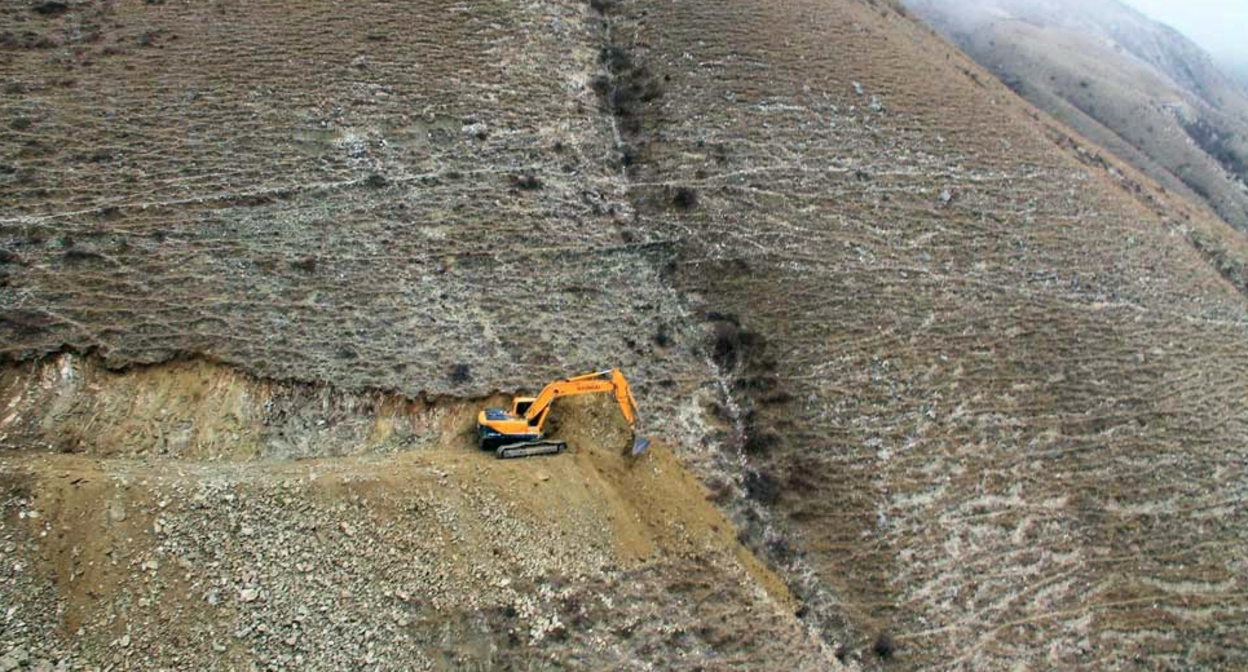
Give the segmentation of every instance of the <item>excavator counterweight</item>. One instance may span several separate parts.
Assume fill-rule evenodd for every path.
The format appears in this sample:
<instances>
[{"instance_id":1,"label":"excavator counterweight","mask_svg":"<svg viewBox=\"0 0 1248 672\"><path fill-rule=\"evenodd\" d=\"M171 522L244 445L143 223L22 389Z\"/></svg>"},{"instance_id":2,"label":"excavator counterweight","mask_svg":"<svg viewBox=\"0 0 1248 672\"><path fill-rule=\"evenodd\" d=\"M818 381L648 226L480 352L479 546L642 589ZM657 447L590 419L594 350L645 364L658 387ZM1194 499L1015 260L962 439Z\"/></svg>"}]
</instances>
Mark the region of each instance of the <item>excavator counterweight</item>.
<instances>
[{"instance_id":1,"label":"excavator counterweight","mask_svg":"<svg viewBox=\"0 0 1248 672\"><path fill-rule=\"evenodd\" d=\"M637 417L637 405L626 380L618 368L550 382L536 397L515 397L510 409L487 408L479 413L478 424L480 447L484 450L494 450L500 459L559 453L566 449L566 443L545 439L542 430L554 400L560 397L596 393L612 392L631 429L635 429ZM650 440L635 436L632 450L633 454L640 454L648 448Z\"/></svg>"}]
</instances>

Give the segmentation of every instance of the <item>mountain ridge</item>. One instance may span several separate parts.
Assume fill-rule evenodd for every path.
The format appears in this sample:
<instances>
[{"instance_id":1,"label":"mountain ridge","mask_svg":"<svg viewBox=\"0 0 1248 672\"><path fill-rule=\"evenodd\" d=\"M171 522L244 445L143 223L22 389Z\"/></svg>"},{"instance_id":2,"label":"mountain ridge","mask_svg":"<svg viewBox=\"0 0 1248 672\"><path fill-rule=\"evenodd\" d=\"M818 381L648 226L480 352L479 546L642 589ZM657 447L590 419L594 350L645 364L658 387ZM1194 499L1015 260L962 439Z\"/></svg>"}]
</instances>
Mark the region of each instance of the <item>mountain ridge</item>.
<instances>
[{"instance_id":1,"label":"mountain ridge","mask_svg":"<svg viewBox=\"0 0 1248 672\"><path fill-rule=\"evenodd\" d=\"M913 0L906 5L970 54L1016 92L1171 189L1210 204L1222 217L1242 231L1248 231L1248 88L1222 73L1209 55L1176 31L1115 0L1097 0L1093 2L996 0L952 4L943 0Z\"/></svg>"}]
</instances>

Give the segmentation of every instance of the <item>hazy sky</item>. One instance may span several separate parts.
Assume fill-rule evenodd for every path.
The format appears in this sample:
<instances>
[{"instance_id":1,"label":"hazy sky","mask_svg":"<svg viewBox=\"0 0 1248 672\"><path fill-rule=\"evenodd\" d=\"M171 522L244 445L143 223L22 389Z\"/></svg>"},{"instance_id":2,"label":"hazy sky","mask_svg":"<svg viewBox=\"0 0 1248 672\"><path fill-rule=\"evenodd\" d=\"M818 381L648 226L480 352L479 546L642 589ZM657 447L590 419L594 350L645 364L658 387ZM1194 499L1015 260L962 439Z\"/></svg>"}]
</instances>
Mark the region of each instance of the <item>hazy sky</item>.
<instances>
[{"instance_id":1,"label":"hazy sky","mask_svg":"<svg viewBox=\"0 0 1248 672\"><path fill-rule=\"evenodd\" d=\"M1124 0L1147 15L1178 30L1204 48L1219 60L1248 62L1248 0Z\"/></svg>"}]
</instances>

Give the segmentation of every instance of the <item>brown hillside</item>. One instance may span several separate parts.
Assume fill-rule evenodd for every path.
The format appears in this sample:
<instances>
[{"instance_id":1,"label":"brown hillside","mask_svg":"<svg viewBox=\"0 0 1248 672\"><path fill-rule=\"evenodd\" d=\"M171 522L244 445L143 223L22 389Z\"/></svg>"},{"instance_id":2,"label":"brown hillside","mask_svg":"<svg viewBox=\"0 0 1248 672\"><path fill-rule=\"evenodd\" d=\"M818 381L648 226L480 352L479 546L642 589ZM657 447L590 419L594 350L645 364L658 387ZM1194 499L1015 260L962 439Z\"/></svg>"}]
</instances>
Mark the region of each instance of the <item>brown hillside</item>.
<instances>
[{"instance_id":1,"label":"brown hillside","mask_svg":"<svg viewBox=\"0 0 1248 672\"><path fill-rule=\"evenodd\" d=\"M1248 245L1241 234L1031 107L947 43L890 4L847 0L421 2L145 3L73 3L50 15L6 4L0 77L21 84L0 106L3 355L4 562L32 569L7 577L0 609L19 608L28 627L4 631L2 645L51 661L187 668L236 664L408 667L418 651L433 669L836 669L1239 669L1248 663L1243 523L1248 443ZM472 449L473 413L490 395L616 364L636 380L644 430L662 446L636 464L615 454L624 439L610 405L569 404L558 425L572 453L502 466ZM101 503L128 486L142 516L168 515L172 546L129 529L66 537L104 524ZM179 606L208 585L229 587L228 614ZM168 643L144 660L118 639L138 627ZM285 643L305 602L331 614L309 621L317 638ZM98 572L108 591L82 605L77 572ZM317 588L297 587L304 555L317 557ZM105 489L79 498L61 473ZM88 569L63 564L82 552L104 564Z\"/></svg>"}]
</instances>

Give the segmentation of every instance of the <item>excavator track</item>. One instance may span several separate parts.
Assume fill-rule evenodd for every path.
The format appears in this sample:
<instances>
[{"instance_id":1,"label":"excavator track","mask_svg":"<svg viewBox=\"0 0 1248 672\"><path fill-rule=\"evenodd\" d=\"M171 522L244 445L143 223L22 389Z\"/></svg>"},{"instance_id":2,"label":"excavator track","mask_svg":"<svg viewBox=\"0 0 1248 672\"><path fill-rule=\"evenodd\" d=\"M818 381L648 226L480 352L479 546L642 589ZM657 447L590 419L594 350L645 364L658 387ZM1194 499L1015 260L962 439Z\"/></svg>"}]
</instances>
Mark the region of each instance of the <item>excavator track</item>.
<instances>
[{"instance_id":1,"label":"excavator track","mask_svg":"<svg viewBox=\"0 0 1248 672\"><path fill-rule=\"evenodd\" d=\"M561 441L539 440L505 445L498 448L496 454L499 459L513 459L545 455L551 455L561 453L567 449L567 444Z\"/></svg>"}]
</instances>

